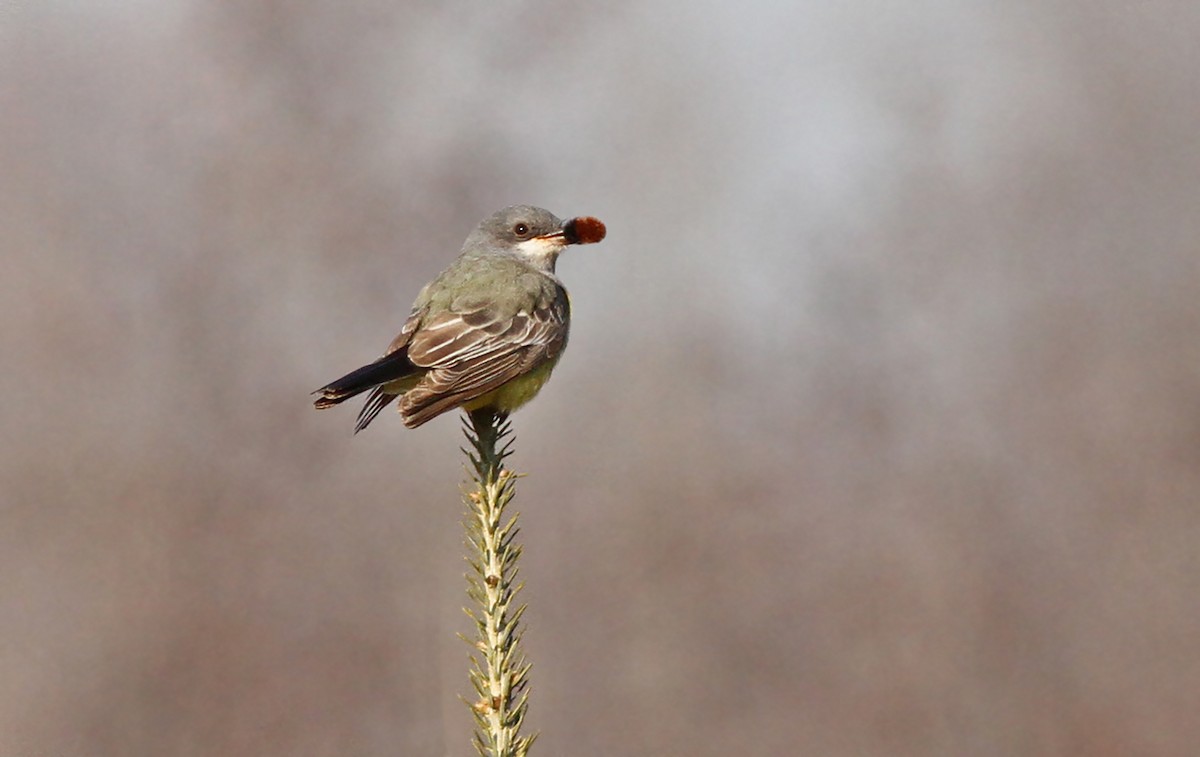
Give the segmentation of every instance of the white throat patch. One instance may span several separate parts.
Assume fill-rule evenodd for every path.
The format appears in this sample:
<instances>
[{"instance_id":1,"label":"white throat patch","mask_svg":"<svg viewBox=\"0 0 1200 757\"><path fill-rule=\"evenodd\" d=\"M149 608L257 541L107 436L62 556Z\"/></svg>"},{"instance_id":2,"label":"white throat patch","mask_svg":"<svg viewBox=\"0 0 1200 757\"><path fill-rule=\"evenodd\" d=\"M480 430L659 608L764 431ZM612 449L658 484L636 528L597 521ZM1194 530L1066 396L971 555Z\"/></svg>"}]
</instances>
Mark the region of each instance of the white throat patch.
<instances>
[{"instance_id":1,"label":"white throat patch","mask_svg":"<svg viewBox=\"0 0 1200 757\"><path fill-rule=\"evenodd\" d=\"M564 239L549 239L533 238L519 243L514 246L519 255L527 260L532 264L553 273L557 257L566 246Z\"/></svg>"}]
</instances>

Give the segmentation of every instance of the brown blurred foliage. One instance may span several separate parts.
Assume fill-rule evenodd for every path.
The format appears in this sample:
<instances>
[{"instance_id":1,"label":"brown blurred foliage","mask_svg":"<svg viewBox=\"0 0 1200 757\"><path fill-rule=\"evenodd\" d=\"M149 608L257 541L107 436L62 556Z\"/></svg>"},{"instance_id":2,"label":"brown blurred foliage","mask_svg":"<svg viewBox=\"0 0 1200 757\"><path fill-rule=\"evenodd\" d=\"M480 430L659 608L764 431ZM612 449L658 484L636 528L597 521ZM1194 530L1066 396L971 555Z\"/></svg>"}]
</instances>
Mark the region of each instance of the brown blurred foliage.
<instances>
[{"instance_id":1,"label":"brown blurred foliage","mask_svg":"<svg viewBox=\"0 0 1200 757\"><path fill-rule=\"evenodd\" d=\"M1200 740L1200 339L1199 10L1181 3L840 4L678 8L668 3L451 5L352 3L0 3L0 350L0 577L0 755L467 755L470 717L455 695L467 692L461 574L458 426L449 418L412 433L390 416L352 438L353 410L312 413L307 392L377 354L394 334L418 288L449 260L480 216L517 201L604 219L610 238L560 262L576 307L571 349L539 401L515 417L525 558L535 751L548 755L1184 755Z\"/></svg>"}]
</instances>

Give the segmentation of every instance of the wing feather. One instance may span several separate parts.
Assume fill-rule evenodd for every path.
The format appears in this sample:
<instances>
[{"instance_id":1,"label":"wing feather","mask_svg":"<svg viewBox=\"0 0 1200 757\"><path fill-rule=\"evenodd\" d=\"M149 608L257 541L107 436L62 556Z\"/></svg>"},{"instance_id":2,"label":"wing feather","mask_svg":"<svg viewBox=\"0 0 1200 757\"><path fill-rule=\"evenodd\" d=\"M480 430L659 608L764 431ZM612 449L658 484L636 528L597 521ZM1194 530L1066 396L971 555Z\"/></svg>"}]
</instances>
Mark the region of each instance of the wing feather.
<instances>
[{"instance_id":1,"label":"wing feather","mask_svg":"<svg viewBox=\"0 0 1200 757\"><path fill-rule=\"evenodd\" d=\"M520 376L545 360L556 357L567 342L569 307L564 290L559 289L554 300L539 303L530 311L521 311L507 316L486 307L463 313L445 313L422 324L407 343L408 357L416 365L430 369L421 380L401 398L400 409L406 424L414 427L449 409L484 395Z\"/></svg>"},{"instance_id":2,"label":"wing feather","mask_svg":"<svg viewBox=\"0 0 1200 757\"><path fill-rule=\"evenodd\" d=\"M421 323L423 312L419 309L414 308L405 322L400 333L394 339L389 345L384 354L388 355L408 345L412 337L417 330Z\"/></svg>"}]
</instances>

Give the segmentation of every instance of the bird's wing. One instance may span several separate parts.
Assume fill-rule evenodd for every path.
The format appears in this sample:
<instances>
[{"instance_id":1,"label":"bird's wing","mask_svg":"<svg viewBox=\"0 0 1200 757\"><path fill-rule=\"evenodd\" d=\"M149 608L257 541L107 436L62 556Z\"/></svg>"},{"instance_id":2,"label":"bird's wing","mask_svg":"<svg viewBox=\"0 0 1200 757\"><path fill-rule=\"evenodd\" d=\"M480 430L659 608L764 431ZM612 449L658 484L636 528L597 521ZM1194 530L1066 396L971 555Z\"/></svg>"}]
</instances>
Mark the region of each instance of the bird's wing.
<instances>
[{"instance_id":1,"label":"bird's wing","mask_svg":"<svg viewBox=\"0 0 1200 757\"><path fill-rule=\"evenodd\" d=\"M451 408L486 394L560 353L567 339L569 307L565 292L559 290L555 298L534 303L530 308L507 314L494 306L483 306L464 312L442 314L426 319L408 341L407 354L412 364L429 369L420 382L403 396L401 408L406 424L415 426Z\"/></svg>"},{"instance_id":2,"label":"bird's wing","mask_svg":"<svg viewBox=\"0 0 1200 757\"><path fill-rule=\"evenodd\" d=\"M399 334L380 358L345 375L314 392L321 395L314 403L316 408L323 409L338 404L365 391L373 390L367 405L360 414L358 430L364 428L379 412L381 401L385 406L396 394L389 394L380 387L413 374L414 365L408 360L404 349L412 335L419 328L422 312L414 308Z\"/></svg>"},{"instance_id":3,"label":"bird's wing","mask_svg":"<svg viewBox=\"0 0 1200 757\"><path fill-rule=\"evenodd\" d=\"M384 354L386 356L406 346L420 325L423 314L422 308L414 308L410 313L400 332L389 345Z\"/></svg>"}]
</instances>

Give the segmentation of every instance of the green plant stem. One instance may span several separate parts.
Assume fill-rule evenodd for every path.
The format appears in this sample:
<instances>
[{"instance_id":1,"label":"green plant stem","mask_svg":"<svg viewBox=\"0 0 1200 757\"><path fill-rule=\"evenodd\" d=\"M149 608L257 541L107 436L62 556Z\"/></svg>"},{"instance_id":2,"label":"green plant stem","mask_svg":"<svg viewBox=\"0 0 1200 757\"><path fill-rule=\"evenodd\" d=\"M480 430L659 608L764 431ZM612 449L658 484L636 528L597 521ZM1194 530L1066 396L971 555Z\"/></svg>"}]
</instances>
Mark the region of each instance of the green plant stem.
<instances>
[{"instance_id":1,"label":"green plant stem","mask_svg":"<svg viewBox=\"0 0 1200 757\"><path fill-rule=\"evenodd\" d=\"M517 513L505 521L505 507L513 500L515 474L504 467L504 460L511 452L511 428L505 416L489 410L471 412L465 430L471 449L463 449L471 462L471 480L465 489L466 516L464 520L471 572L467 574L469 596L475 607L463 609L476 625L475 639L465 639L478 653L471 656L470 679L479 699L469 704L477 722L473 741L478 752L485 757L520 757L525 755L536 737L519 735L527 709L527 676L530 666L519 646L523 633L519 624L526 605L512 605L523 584L516 584L517 562L523 548L515 544Z\"/></svg>"}]
</instances>

